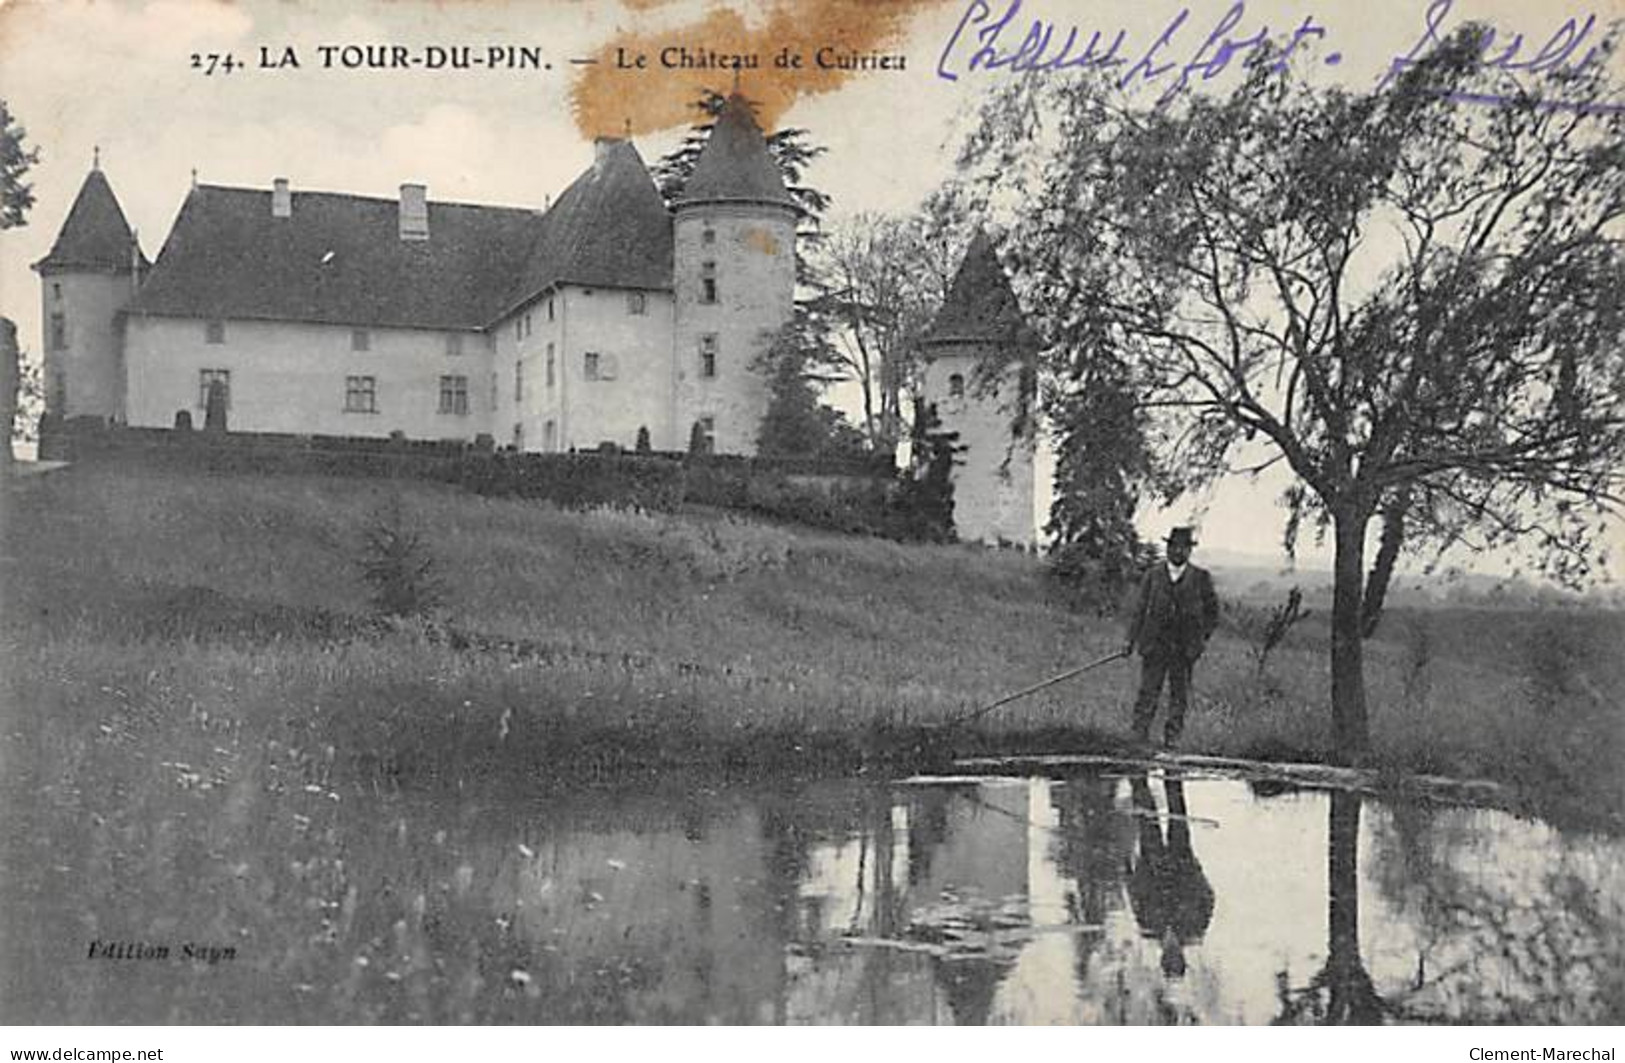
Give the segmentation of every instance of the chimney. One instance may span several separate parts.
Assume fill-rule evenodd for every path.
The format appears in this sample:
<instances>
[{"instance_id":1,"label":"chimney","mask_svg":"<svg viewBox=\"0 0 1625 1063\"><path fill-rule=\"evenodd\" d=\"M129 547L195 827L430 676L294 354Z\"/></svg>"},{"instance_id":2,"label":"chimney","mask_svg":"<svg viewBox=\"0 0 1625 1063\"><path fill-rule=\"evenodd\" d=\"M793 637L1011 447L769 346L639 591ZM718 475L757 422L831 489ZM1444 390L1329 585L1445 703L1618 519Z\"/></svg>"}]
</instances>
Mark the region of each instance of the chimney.
<instances>
[{"instance_id":1,"label":"chimney","mask_svg":"<svg viewBox=\"0 0 1625 1063\"><path fill-rule=\"evenodd\" d=\"M599 136L594 139L594 164L596 168L604 165L612 148L623 142L622 138Z\"/></svg>"},{"instance_id":2,"label":"chimney","mask_svg":"<svg viewBox=\"0 0 1625 1063\"><path fill-rule=\"evenodd\" d=\"M426 241L430 237L426 186L421 184L401 184L400 189L399 216L399 238L404 241Z\"/></svg>"},{"instance_id":3,"label":"chimney","mask_svg":"<svg viewBox=\"0 0 1625 1063\"><path fill-rule=\"evenodd\" d=\"M288 179L279 177L274 180L273 185L272 208L272 216L278 218L291 218L291 193Z\"/></svg>"}]
</instances>

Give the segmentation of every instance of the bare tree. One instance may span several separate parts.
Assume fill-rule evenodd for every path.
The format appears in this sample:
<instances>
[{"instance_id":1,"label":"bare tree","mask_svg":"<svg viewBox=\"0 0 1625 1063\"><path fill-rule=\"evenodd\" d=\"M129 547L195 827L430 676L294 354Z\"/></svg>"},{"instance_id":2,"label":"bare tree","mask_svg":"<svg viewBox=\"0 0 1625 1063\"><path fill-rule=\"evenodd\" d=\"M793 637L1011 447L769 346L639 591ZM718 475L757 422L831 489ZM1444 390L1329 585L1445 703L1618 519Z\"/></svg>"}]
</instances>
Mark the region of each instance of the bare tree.
<instances>
[{"instance_id":1,"label":"bare tree","mask_svg":"<svg viewBox=\"0 0 1625 1063\"><path fill-rule=\"evenodd\" d=\"M1625 317L1620 219L1625 213L1625 120L1598 62L1531 87L1480 62L1481 29L1471 27L1379 89L1363 93L1316 87L1263 63L1226 98L1195 97L1150 113L1125 110L1097 82L1032 78L993 98L964 162L980 169L983 200L1023 204L1005 245L1052 344L1048 371L1064 377L1073 361L1108 354L1133 369L1140 407L1149 412L1169 496L1233 472L1285 464L1295 479L1285 498L1288 548L1306 520L1330 531L1335 548L1331 696L1333 748L1355 758L1369 747L1361 639L1374 627L1394 563L1402 552L1482 542L1530 545L1551 574L1578 582L1599 562L1597 530L1618 503L1625 462ZM1038 162L1006 172L1013 145L1049 145ZM1374 565L1366 574L1367 539L1380 527Z\"/></svg>"},{"instance_id":2,"label":"bare tree","mask_svg":"<svg viewBox=\"0 0 1625 1063\"><path fill-rule=\"evenodd\" d=\"M894 455L902 437L906 396L915 390L920 353L920 341L946 295L954 274L956 241L927 217L863 213L828 226L817 255L818 273L827 291L820 297L831 318L837 323L834 370L861 386L864 405L864 429L873 450Z\"/></svg>"}]
</instances>

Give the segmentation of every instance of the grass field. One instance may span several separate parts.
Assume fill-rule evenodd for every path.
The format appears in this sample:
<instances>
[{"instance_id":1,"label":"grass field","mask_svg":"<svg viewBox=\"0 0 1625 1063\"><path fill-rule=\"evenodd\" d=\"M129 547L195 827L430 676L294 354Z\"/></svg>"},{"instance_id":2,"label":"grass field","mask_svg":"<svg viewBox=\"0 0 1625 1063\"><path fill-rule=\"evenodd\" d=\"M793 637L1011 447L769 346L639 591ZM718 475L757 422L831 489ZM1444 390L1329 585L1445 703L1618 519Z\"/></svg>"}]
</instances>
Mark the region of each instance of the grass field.
<instances>
[{"instance_id":1,"label":"grass field","mask_svg":"<svg viewBox=\"0 0 1625 1063\"><path fill-rule=\"evenodd\" d=\"M414 484L279 477L198 477L71 468L10 483L4 513L0 798L8 825L0 839L0 1022L537 1021L539 1000L554 1020L594 1018L619 995L568 981L516 995L505 981L514 944L466 889L464 833L479 827L478 796L614 785L666 806L730 782L770 784L790 774L908 771L953 752L1110 749L1122 742L1135 669L1119 661L948 733L940 722L1118 646L1117 622L1068 612L1052 601L1035 558L966 547L901 546L743 522L717 514L571 513ZM1370 652L1373 740L1381 765L1511 782L1525 806L1566 824L1617 831L1622 821L1621 617L1602 613L1393 615ZM1187 747L1204 753L1324 758L1326 635L1318 616L1298 626L1258 674L1245 611L1233 611L1200 667ZM359 564L364 530L394 497L435 558L444 604L431 622L384 624L371 615ZM85 943L116 934L165 941L180 933L249 949L250 962L229 978L197 964L139 980L84 958ZM450 900L377 893L399 867L442 858ZM416 955L405 982L364 989L362 961L399 964Z\"/></svg>"},{"instance_id":2,"label":"grass field","mask_svg":"<svg viewBox=\"0 0 1625 1063\"><path fill-rule=\"evenodd\" d=\"M4 654L12 763L53 766L86 784L117 772L121 751L141 747L204 778L227 758L239 767L281 749L345 775L459 783L515 771L545 777L697 765L741 771L852 769L861 759L927 741L939 750L1109 746L1123 737L1135 668L1120 661L984 717L975 728L943 733L932 725L1117 647L1118 622L1064 611L1047 591L1038 560L1019 553L853 539L702 514L573 513L422 484L290 477L214 477L73 468L13 483L6 509ZM1617 652L1625 622L1618 614L1435 613L1395 614L1371 646L1368 667L1375 755L1383 766L1511 781L1541 807L1617 822L1625 672ZM1186 748L1229 755L1325 758L1326 633L1316 617L1296 629L1257 674L1243 616L1230 617L1200 667ZM378 625L359 568L363 528L393 498L434 557L444 603L431 623Z\"/></svg>"}]
</instances>

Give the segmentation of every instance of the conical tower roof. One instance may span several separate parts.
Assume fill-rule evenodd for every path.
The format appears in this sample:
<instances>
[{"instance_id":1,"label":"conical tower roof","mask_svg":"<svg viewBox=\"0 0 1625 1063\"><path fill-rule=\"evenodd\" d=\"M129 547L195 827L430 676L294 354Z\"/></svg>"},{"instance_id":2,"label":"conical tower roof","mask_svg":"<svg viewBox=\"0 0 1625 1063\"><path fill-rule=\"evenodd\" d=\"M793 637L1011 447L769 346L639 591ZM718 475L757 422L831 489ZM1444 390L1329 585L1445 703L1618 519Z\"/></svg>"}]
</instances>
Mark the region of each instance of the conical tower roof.
<instances>
[{"instance_id":1,"label":"conical tower roof","mask_svg":"<svg viewBox=\"0 0 1625 1063\"><path fill-rule=\"evenodd\" d=\"M672 281L672 239L670 215L642 158L630 140L599 138L594 164L569 186L543 218L533 250L509 302L515 306L551 286L564 283L611 287L670 288Z\"/></svg>"},{"instance_id":2,"label":"conical tower roof","mask_svg":"<svg viewBox=\"0 0 1625 1063\"><path fill-rule=\"evenodd\" d=\"M36 269L55 271L77 269L101 271L128 272L132 267L132 249L136 241L120 205L101 169L93 168L85 179L49 254L34 265ZM145 256L135 248L140 268L144 270L149 264Z\"/></svg>"},{"instance_id":3,"label":"conical tower roof","mask_svg":"<svg viewBox=\"0 0 1625 1063\"><path fill-rule=\"evenodd\" d=\"M734 202L781 205L793 209L797 205L786 189L782 175L767 146L766 140L745 98L736 92L726 100L678 201L678 206L715 202Z\"/></svg>"},{"instance_id":4,"label":"conical tower roof","mask_svg":"<svg viewBox=\"0 0 1625 1063\"><path fill-rule=\"evenodd\" d=\"M926 343L979 342L1033 346L1038 339L1028 325L991 241L984 232L978 231L968 249L943 304L926 335Z\"/></svg>"}]
</instances>

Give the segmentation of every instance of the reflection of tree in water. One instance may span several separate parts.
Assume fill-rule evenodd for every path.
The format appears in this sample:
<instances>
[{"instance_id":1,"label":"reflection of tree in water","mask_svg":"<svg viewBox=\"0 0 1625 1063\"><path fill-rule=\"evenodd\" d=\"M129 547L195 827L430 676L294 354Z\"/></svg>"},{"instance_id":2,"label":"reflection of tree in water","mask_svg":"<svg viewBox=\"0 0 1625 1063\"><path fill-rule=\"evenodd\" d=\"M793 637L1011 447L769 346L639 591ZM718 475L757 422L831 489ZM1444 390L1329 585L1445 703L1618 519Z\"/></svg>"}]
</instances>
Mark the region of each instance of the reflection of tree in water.
<instances>
[{"instance_id":1,"label":"reflection of tree in water","mask_svg":"<svg viewBox=\"0 0 1625 1063\"><path fill-rule=\"evenodd\" d=\"M1332 1025L1381 1023L1390 1006L1377 995L1359 952L1358 863L1358 840L1361 800L1357 793L1335 791L1331 793L1328 841L1328 946L1326 963L1304 988L1292 989L1285 971L1277 975L1280 1009L1276 1024L1308 1022Z\"/></svg>"},{"instance_id":2,"label":"reflection of tree in water","mask_svg":"<svg viewBox=\"0 0 1625 1063\"><path fill-rule=\"evenodd\" d=\"M1077 776L1051 791L1059 822L1055 856L1058 871L1073 881L1076 889L1068 898L1070 921L1082 927L1103 927L1110 913L1123 906L1124 870L1129 863L1135 836L1132 825L1115 806L1118 779L1093 776ZM1080 991L1087 984L1090 962L1104 939L1104 932L1088 930L1076 937L1075 974Z\"/></svg>"},{"instance_id":3,"label":"reflection of tree in water","mask_svg":"<svg viewBox=\"0 0 1625 1063\"><path fill-rule=\"evenodd\" d=\"M1535 889L1498 861L1472 874L1455 845L1484 843L1482 828L1451 838L1426 814L1397 814L1388 835L1378 834L1379 861L1387 864L1376 877L1379 890L1413 918L1421 935L1414 978L1379 992L1359 953L1358 847L1361 801L1359 794L1332 792L1328 840L1328 959L1307 986L1291 989L1286 972L1278 974L1279 1022L1374 1023L1390 1020L1417 1022L1608 1023L1625 1018L1625 923L1617 894L1598 888L1599 867L1590 867L1568 846L1547 847L1548 866L1534 877ZM1507 841L1490 835L1498 849Z\"/></svg>"},{"instance_id":4,"label":"reflection of tree in water","mask_svg":"<svg viewBox=\"0 0 1625 1063\"><path fill-rule=\"evenodd\" d=\"M1408 1016L1524 1023L1617 1023L1625 1019L1625 912L1618 889L1622 867L1617 840L1599 838L1581 843L1541 834L1553 830L1542 824L1513 821L1499 814L1399 805L1372 831L1379 860L1375 884L1391 905L1405 912L1419 933L1415 981L1406 991ZM1482 860L1486 844L1497 858Z\"/></svg>"}]
</instances>

